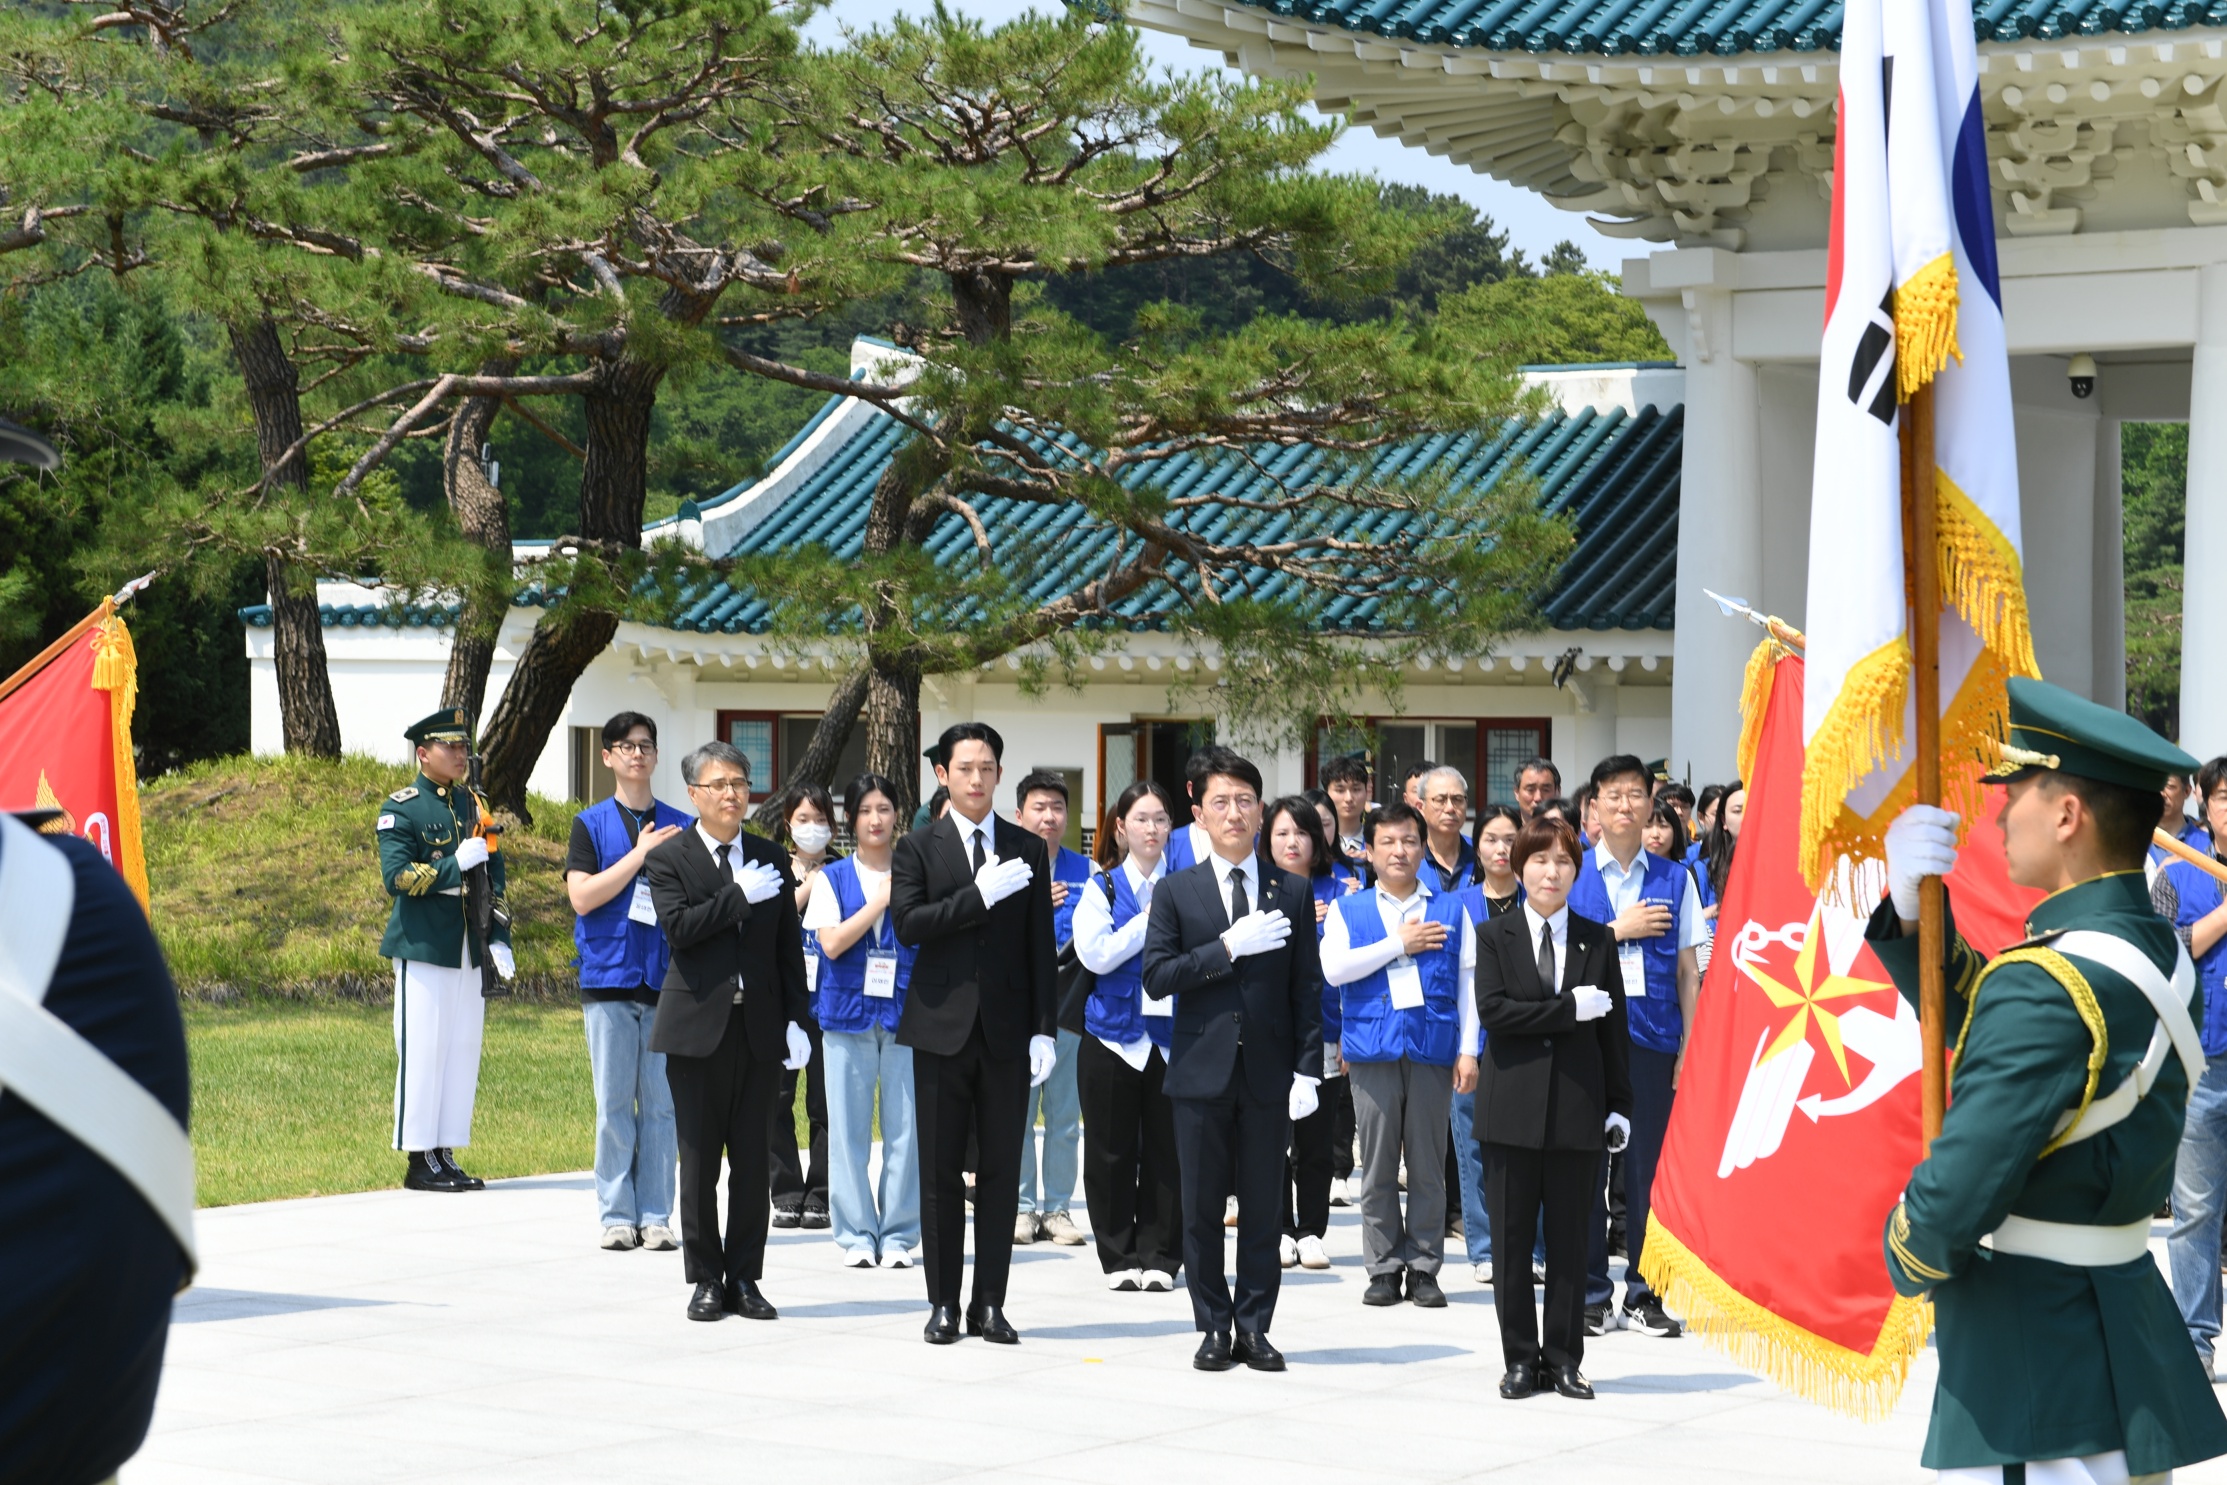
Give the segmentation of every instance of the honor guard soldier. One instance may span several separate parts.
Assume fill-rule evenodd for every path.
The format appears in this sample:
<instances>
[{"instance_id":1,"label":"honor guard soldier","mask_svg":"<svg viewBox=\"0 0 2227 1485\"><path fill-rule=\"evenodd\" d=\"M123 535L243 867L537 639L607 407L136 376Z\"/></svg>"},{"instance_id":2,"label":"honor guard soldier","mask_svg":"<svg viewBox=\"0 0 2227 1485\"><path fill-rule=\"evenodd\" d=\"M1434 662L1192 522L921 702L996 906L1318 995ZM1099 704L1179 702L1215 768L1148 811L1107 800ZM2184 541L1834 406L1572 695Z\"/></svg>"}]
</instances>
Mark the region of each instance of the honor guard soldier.
<instances>
[{"instance_id":1,"label":"honor guard soldier","mask_svg":"<svg viewBox=\"0 0 2227 1485\"><path fill-rule=\"evenodd\" d=\"M415 723L403 734L416 745L417 778L382 801L376 823L382 880L394 902L380 952L395 963L394 1027L398 1060L393 1148L407 1153L406 1189L447 1192L483 1189L484 1182L462 1170L454 1149L469 1143L482 1040L484 995L498 992L485 975L489 964L504 981L513 975L503 861L485 803L464 784L469 768L468 722L462 709L445 708ZM473 921L467 901L483 886L492 908L485 930Z\"/></svg>"},{"instance_id":2,"label":"honor guard soldier","mask_svg":"<svg viewBox=\"0 0 2227 1485\"><path fill-rule=\"evenodd\" d=\"M2204 1065L2191 1017L2198 979L2171 926L2152 910L2142 870L2164 776L2192 771L2196 761L2138 722L2051 685L2019 678L2009 681L2009 740L1987 782L2005 788L1999 818L2011 880L2050 893L2028 916L2028 939L1985 962L1949 928L1944 964L1953 1076L1945 1122L1885 1226L1885 1261L1898 1292L1933 1298L1940 1373L1923 1460L1945 1481L2146 1482L2227 1451L2227 1423L2148 1245L2152 1217L2169 1193L2189 1093ZM1886 833L1890 893L1866 933L1905 996L1916 997L1918 880L1953 869L1956 816L1913 805Z\"/></svg>"}]
</instances>

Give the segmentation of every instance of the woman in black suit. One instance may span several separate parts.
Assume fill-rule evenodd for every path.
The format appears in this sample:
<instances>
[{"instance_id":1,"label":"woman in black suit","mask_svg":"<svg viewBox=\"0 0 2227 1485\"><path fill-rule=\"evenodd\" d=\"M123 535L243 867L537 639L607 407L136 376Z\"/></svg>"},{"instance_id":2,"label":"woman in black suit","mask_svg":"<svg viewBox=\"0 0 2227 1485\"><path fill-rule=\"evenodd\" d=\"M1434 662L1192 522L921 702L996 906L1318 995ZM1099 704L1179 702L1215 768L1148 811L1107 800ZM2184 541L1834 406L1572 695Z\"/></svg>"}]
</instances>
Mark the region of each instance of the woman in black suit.
<instances>
[{"instance_id":1,"label":"woman in black suit","mask_svg":"<svg viewBox=\"0 0 2227 1485\"><path fill-rule=\"evenodd\" d=\"M1511 856L1524 890L1523 907L1490 919L1479 930L1475 988L1480 1023L1487 1033L1476 1095L1492 1231L1530 1234L1544 1215L1545 1319L1543 1349L1533 1307L1529 1265L1517 1261L1497 1266L1496 1303L1507 1369L1499 1393L1516 1400L1549 1385L1564 1396L1590 1400L1593 1392L1581 1372L1588 1221L1600 1189L1603 1151L1620 1149L1628 1137L1631 1106L1625 997L1613 937L1607 925L1572 914L1566 904L1582 849L1567 821L1543 814L1520 830Z\"/></svg>"}]
</instances>

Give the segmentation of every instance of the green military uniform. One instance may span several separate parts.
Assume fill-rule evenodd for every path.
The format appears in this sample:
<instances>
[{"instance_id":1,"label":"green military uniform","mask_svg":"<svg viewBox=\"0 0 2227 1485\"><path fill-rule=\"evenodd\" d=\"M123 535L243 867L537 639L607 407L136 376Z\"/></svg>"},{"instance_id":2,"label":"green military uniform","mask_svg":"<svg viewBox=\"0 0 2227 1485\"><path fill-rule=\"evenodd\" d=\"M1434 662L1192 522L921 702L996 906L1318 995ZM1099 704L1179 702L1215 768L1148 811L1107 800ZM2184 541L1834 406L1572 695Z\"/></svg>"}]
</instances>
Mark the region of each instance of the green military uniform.
<instances>
[{"instance_id":1,"label":"green military uniform","mask_svg":"<svg viewBox=\"0 0 2227 1485\"><path fill-rule=\"evenodd\" d=\"M376 828L382 880L393 901L380 955L442 966L478 968L466 927L463 873L454 859L456 844L478 833L478 802L463 785L437 785L421 772L410 785L392 792L379 807ZM503 856L498 848L489 854L487 868L497 910L488 935L490 942L509 943Z\"/></svg>"},{"instance_id":2,"label":"green military uniform","mask_svg":"<svg viewBox=\"0 0 2227 1485\"><path fill-rule=\"evenodd\" d=\"M1986 962L1950 928L1945 967L1948 1033L1956 1039L1948 1108L1941 1131L1886 1224L1885 1261L1899 1293L1933 1297L1940 1371L1923 1463L1947 1471L2123 1452L2136 1479L2227 1452L2227 1424L2147 1243L2150 1219L2168 1195L2199 1046L2164 1029L2174 1018L2157 1009L2200 995L2172 928L2152 910L2140 867L2073 884L2039 903L2028 920L2029 940ZM2148 789L2195 762L2133 720L2043 683L2014 680L2005 779L2043 767ZM1916 999L1919 953L1886 902L1866 935L1900 990Z\"/></svg>"}]
</instances>

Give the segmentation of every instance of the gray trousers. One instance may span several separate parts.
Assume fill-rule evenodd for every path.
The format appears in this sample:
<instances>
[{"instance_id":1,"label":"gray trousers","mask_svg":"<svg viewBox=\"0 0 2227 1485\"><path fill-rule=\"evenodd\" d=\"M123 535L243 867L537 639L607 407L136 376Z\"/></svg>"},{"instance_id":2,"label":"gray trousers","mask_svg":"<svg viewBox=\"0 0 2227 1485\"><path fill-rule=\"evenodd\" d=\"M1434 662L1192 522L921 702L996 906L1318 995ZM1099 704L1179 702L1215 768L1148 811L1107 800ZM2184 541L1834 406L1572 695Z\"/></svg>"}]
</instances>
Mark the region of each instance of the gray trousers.
<instances>
[{"instance_id":1,"label":"gray trousers","mask_svg":"<svg viewBox=\"0 0 2227 1485\"><path fill-rule=\"evenodd\" d=\"M1434 1276L1442 1267L1446 1218L1445 1159L1450 1132L1453 1069L1401 1058L1398 1062L1349 1063L1348 1070L1360 1147L1362 1187L1360 1204L1365 1270L1372 1277L1412 1269ZM1404 1147L1408 1181L1406 1213L1403 1224L1398 1181Z\"/></svg>"}]
</instances>

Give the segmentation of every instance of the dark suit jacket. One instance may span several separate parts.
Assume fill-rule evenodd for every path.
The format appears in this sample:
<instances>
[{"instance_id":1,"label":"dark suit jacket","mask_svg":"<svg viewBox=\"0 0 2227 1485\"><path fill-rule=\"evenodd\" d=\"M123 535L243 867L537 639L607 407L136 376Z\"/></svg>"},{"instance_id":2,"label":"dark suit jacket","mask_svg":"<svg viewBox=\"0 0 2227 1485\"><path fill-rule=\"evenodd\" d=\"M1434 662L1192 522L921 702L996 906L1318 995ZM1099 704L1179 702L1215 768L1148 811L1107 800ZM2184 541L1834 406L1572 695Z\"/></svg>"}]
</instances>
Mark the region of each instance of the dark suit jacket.
<instances>
[{"instance_id":1,"label":"dark suit jacket","mask_svg":"<svg viewBox=\"0 0 2227 1485\"><path fill-rule=\"evenodd\" d=\"M1602 1150L1607 1113L1631 1114L1630 1043L1624 989L1613 936L1607 926L1572 913L1568 919L1560 994L1549 999L1539 982L1536 942L1530 938L1530 918L1519 908L1478 925L1475 992L1486 1039L1477 1092L1477 1127L1482 1141L1532 1149ZM1570 988L1590 984L1610 993L1613 1004L1607 1016L1580 1024Z\"/></svg>"},{"instance_id":2,"label":"dark suit jacket","mask_svg":"<svg viewBox=\"0 0 2227 1485\"><path fill-rule=\"evenodd\" d=\"M1311 885L1305 878L1261 864L1259 910L1281 909L1292 922L1292 933L1280 949L1232 961L1219 939L1230 919L1214 873L1220 858L1213 857L1165 878L1153 896L1144 947L1142 972L1147 995L1174 998L1172 1042L1163 1088L1170 1098L1214 1098L1230 1092L1242 1037L1247 1080L1255 1100L1280 1103L1287 1098L1294 1073L1322 1077L1321 974Z\"/></svg>"},{"instance_id":3,"label":"dark suit jacket","mask_svg":"<svg viewBox=\"0 0 2227 1485\"><path fill-rule=\"evenodd\" d=\"M1005 819L992 817L992 840L998 859L1026 859L1035 871L1028 887L991 908L984 905L955 815L947 815L895 843L889 908L898 942L917 949L897 1030L899 1044L946 1056L960 1052L979 1019L987 1052L998 1059L1026 1058L1029 1037L1056 1034L1056 960L1048 851L1040 838Z\"/></svg>"},{"instance_id":4,"label":"dark suit jacket","mask_svg":"<svg viewBox=\"0 0 2227 1485\"><path fill-rule=\"evenodd\" d=\"M737 839L744 859L776 866L783 888L766 901L751 905L729 872L722 872L693 825L654 849L644 863L656 917L673 951L653 1023L650 1045L652 1051L685 1056L710 1056L725 1032L737 986L742 990L746 1032L753 1059L780 1061L787 1056L785 1028L788 1022L808 1023L810 1015L795 885L785 853L769 841L745 831Z\"/></svg>"}]
</instances>

